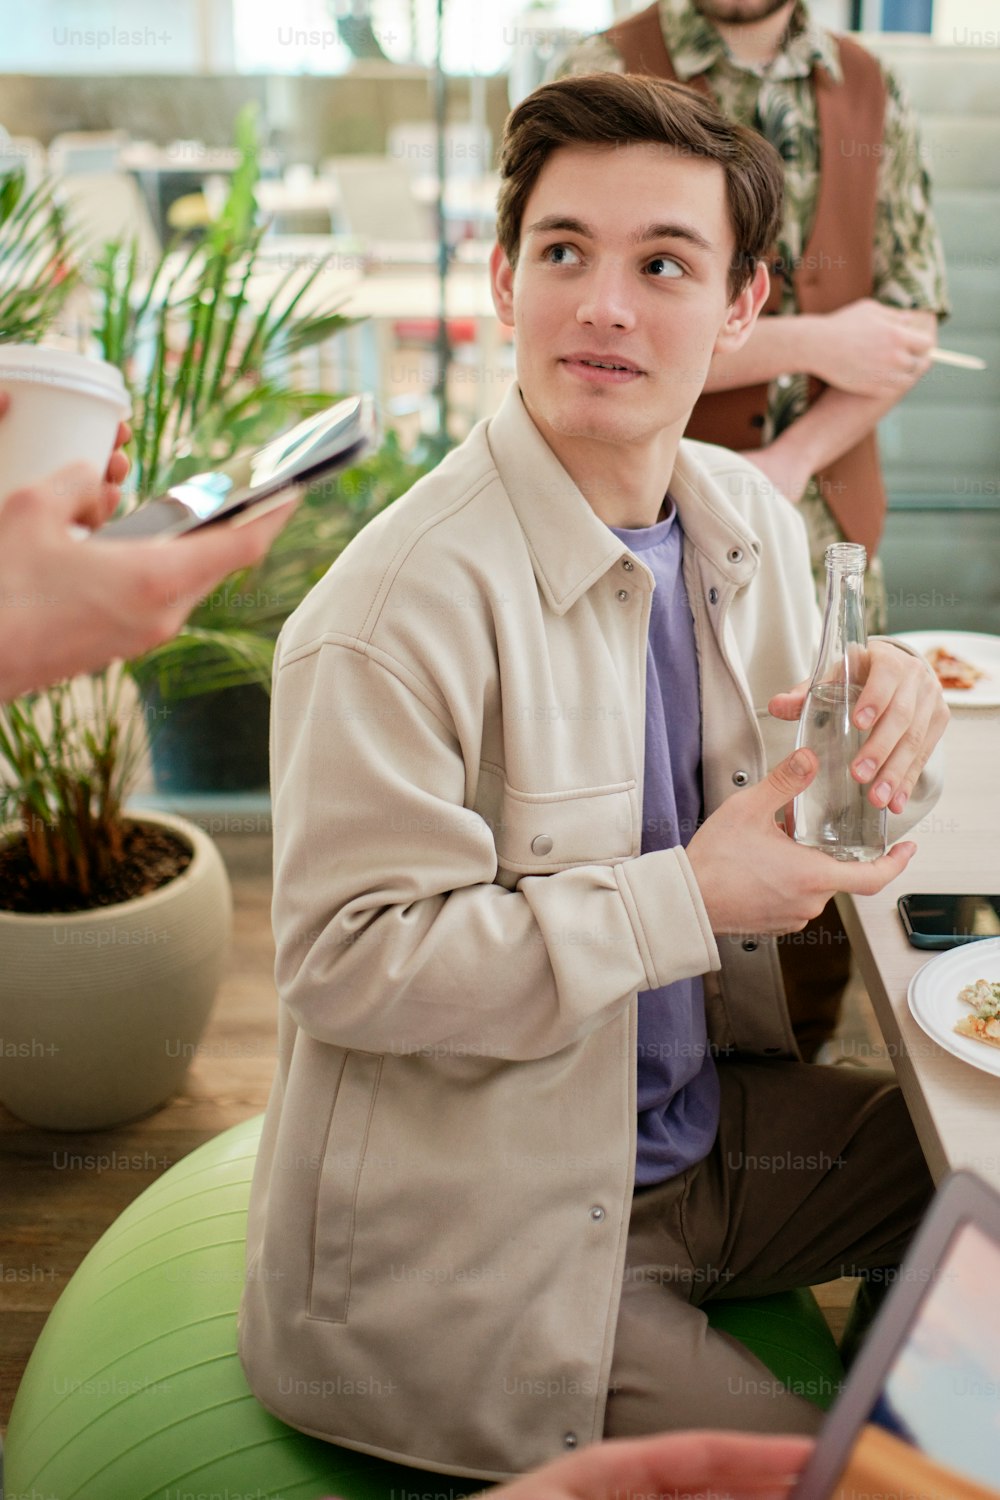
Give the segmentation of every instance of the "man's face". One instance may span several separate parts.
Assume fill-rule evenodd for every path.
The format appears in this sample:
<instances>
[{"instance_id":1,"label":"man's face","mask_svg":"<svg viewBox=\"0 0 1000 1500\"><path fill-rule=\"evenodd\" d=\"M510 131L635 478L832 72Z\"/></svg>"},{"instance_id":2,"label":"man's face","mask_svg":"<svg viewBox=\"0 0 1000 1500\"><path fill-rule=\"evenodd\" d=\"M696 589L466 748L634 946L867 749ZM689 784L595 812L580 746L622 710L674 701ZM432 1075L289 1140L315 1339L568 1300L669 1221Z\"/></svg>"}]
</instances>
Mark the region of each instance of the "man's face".
<instances>
[{"instance_id":1,"label":"man's face","mask_svg":"<svg viewBox=\"0 0 1000 1500\"><path fill-rule=\"evenodd\" d=\"M790 6L790 0L692 0L693 9L711 21L732 25L750 24L767 18L783 8Z\"/></svg>"},{"instance_id":2,"label":"man's face","mask_svg":"<svg viewBox=\"0 0 1000 1500\"><path fill-rule=\"evenodd\" d=\"M561 147L550 155L525 205L516 270L497 246L492 263L494 300L500 320L516 329L517 375L528 410L558 455L561 437L624 444L656 442L664 433L678 439L702 387L714 349L736 348L745 340L767 284L765 275L731 304L728 276L735 249L721 165L651 142L617 148Z\"/></svg>"}]
</instances>

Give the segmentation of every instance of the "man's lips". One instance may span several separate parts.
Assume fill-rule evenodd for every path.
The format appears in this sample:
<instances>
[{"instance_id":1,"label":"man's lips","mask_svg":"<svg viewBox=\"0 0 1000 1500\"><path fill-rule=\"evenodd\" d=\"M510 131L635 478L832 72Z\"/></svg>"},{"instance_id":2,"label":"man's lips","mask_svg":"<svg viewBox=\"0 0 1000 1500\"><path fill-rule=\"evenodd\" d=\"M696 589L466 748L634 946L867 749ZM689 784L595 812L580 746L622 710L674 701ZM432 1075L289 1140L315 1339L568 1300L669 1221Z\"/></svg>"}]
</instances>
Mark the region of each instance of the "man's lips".
<instances>
[{"instance_id":1,"label":"man's lips","mask_svg":"<svg viewBox=\"0 0 1000 1500\"><path fill-rule=\"evenodd\" d=\"M567 369L587 380L602 383L617 383L630 381L646 373L632 361L612 353L606 354L583 352L564 356L559 360Z\"/></svg>"}]
</instances>

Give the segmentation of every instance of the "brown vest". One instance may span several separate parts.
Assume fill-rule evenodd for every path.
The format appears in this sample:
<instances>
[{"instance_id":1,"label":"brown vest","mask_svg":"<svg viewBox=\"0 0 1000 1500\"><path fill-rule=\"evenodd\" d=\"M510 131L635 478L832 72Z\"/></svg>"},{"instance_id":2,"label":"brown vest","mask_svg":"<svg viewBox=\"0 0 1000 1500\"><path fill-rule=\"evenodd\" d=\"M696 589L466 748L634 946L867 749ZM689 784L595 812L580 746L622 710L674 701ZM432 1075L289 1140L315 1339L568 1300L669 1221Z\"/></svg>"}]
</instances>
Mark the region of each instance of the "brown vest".
<instances>
[{"instance_id":1,"label":"brown vest","mask_svg":"<svg viewBox=\"0 0 1000 1500\"><path fill-rule=\"evenodd\" d=\"M837 38L844 81L839 87L819 65L813 71L821 149L820 185L816 216L800 265L791 269L798 307L805 314L827 313L872 293L878 167L882 149L886 89L878 62L858 44L841 35ZM849 540L863 543L872 556L880 540L886 505L874 431L816 475L822 495ZM760 447L767 406L766 384L703 395L694 408L684 435L739 450ZM603 33L623 59L628 71L678 81L663 38L656 3ZM781 298L781 269L772 257L772 288L763 314L778 315ZM696 74L689 85L712 98L706 76ZM808 384L811 402L827 387L813 377Z\"/></svg>"}]
</instances>

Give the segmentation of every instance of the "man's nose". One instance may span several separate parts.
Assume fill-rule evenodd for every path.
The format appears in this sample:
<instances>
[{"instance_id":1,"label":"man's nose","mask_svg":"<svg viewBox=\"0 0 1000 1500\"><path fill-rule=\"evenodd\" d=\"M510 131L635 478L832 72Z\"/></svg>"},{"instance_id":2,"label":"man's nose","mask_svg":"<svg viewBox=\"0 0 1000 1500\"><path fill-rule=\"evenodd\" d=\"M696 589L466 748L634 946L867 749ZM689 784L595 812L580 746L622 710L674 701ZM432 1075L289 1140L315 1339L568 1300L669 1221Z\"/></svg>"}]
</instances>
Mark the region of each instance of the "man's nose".
<instances>
[{"instance_id":1,"label":"man's nose","mask_svg":"<svg viewBox=\"0 0 1000 1500\"><path fill-rule=\"evenodd\" d=\"M625 268L611 261L591 267L585 283L580 290L577 319L581 325L629 330L635 326L635 313L631 280Z\"/></svg>"}]
</instances>

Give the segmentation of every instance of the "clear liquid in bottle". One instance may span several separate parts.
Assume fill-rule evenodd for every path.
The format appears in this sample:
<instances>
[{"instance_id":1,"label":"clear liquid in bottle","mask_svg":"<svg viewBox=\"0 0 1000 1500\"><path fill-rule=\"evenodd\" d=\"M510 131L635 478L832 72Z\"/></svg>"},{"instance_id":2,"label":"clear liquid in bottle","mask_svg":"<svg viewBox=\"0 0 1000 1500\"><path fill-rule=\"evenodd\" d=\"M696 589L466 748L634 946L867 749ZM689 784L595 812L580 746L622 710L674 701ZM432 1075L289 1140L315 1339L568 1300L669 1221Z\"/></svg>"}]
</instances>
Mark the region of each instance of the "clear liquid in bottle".
<instances>
[{"instance_id":1,"label":"clear liquid in bottle","mask_svg":"<svg viewBox=\"0 0 1000 1500\"><path fill-rule=\"evenodd\" d=\"M813 750L820 764L817 774L810 786L793 801L793 835L796 841L842 860L870 860L880 857L886 849L886 812L868 802L869 786L856 781L849 768L868 735L853 724L853 713L868 673L868 656L864 617L863 577L866 560L865 548L855 544L837 544L827 549L827 599L819 659L800 718L796 744Z\"/></svg>"}]
</instances>

